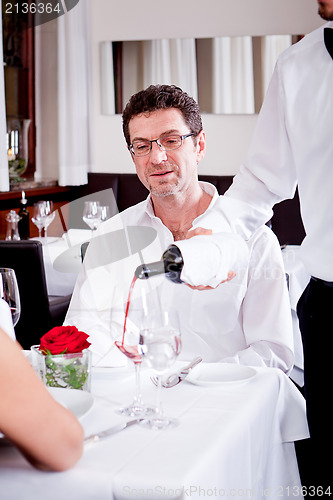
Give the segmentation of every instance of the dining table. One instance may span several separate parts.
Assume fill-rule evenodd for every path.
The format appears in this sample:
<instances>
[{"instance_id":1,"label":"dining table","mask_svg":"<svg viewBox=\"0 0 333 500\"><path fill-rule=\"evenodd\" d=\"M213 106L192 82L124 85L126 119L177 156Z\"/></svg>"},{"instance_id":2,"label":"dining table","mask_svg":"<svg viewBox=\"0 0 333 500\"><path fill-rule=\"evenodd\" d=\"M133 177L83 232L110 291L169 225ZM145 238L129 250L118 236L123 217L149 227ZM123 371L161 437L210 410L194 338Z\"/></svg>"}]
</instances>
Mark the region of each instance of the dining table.
<instances>
[{"instance_id":1,"label":"dining table","mask_svg":"<svg viewBox=\"0 0 333 500\"><path fill-rule=\"evenodd\" d=\"M67 231L58 237L51 236L39 238L39 237L31 238L40 241L42 245L45 273L48 295L55 296L64 296L69 295L73 292L76 280L82 264L81 247L82 244L91 240L92 234L92 230L78 229L73 228Z\"/></svg>"},{"instance_id":2,"label":"dining table","mask_svg":"<svg viewBox=\"0 0 333 500\"><path fill-rule=\"evenodd\" d=\"M89 440L85 443L83 455L73 468L64 472L47 472L34 469L12 445L0 441L0 499L5 500L57 500L61 498L75 500L165 499L240 498L262 499L303 498L295 451L294 442L308 437L308 431L304 398L289 377L279 369L243 366L223 363L200 363L185 380L171 388L162 389L162 400L165 413L177 419L177 425L154 431L140 423L98 440ZM55 389L57 400L76 414L84 428L85 436L93 435L127 420L118 410L131 402L135 391L135 381L133 363L125 366L115 367L93 367L91 371L91 392L68 389ZM152 369L141 366L141 391L145 403L154 407L156 400L156 388L151 379ZM178 360L174 369L183 364Z\"/></svg>"}]
</instances>

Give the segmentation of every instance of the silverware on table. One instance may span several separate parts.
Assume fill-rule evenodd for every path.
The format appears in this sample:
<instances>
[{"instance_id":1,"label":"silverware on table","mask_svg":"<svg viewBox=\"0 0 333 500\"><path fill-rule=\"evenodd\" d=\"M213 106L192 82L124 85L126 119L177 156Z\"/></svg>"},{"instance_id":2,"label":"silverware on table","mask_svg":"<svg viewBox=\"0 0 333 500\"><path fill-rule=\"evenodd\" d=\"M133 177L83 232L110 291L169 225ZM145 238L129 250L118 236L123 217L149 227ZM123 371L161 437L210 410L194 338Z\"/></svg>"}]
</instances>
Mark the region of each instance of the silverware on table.
<instances>
[{"instance_id":1,"label":"silverware on table","mask_svg":"<svg viewBox=\"0 0 333 500\"><path fill-rule=\"evenodd\" d=\"M166 388L170 388L173 387L185 379L185 378L194 367L202 361L202 357L197 357L179 371L170 375L164 380L162 380L162 384L161 385ZM152 382L156 385L158 384L158 380L157 377L153 376L154 377L151 377Z\"/></svg>"},{"instance_id":2,"label":"silverware on table","mask_svg":"<svg viewBox=\"0 0 333 500\"><path fill-rule=\"evenodd\" d=\"M84 442L96 442L103 438L107 437L135 424L139 423L144 419L140 418L142 419L135 419L130 421L119 423L108 429L95 434L93 434L84 438Z\"/></svg>"}]
</instances>

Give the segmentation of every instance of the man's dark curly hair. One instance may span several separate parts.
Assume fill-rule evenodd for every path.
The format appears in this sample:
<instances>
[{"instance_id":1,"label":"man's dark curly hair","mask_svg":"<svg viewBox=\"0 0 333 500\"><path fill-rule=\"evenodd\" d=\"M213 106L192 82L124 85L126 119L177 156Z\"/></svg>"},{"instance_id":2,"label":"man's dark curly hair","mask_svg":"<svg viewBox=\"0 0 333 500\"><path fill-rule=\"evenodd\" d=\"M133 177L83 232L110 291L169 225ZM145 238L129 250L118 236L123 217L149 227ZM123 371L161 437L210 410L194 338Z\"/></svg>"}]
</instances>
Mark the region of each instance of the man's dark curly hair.
<instances>
[{"instance_id":1,"label":"man's dark curly hair","mask_svg":"<svg viewBox=\"0 0 333 500\"><path fill-rule=\"evenodd\" d=\"M138 92L131 97L123 112L123 131L127 145L130 145L129 124L130 120L135 116L145 112L151 112L162 109L175 108L180 110L186 123L190 129L190 131L196 135L202 130L202 121L199 107L195 100L180 88L173 85L151 85L146 89Z\"/></svg>"}]
</instances>

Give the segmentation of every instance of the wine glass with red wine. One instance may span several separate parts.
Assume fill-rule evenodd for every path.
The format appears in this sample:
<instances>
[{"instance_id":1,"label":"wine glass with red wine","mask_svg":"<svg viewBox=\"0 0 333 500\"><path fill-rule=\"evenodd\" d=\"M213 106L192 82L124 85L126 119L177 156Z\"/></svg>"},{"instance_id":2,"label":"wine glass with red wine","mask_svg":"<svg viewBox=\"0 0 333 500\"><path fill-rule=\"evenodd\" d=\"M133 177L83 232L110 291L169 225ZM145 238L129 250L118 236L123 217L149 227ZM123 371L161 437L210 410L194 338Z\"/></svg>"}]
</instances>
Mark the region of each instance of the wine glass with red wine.
<instances>
[{"instance_id":1,"label":"wine glass with red wine","mask_svg":"<svg viewBox=\"0 0 333 500\"><path fill-rule=\"evenodd\" d=\"M132 361L135 369L136 387L136 392L132 403L128 406L122 408L118 411L124 416L141 418L151 415L154 411L153 409L144 404L141 392L140 376L142 361L142 354L139 343L142 324L144 313L143 308L135 304L135 307L131 302L131 298L135 282L133 279L126 304L124 309L125 315L124 323L121 338L115 341L116 346L128 359Z\"/></svg>"},{"instance_id":2,"label":"wine glass with red wine","mask_svg":"<svg viewBox=\"0 0 333 500\"><path fill-rule=\"evenodd\" d=\"M10 268L0 268L0 298L7 302L9 306L12 316L13 326L15 327L20 317L21 310L20 299L19 291L15 271Z\"/></svg>"}]
</instances>

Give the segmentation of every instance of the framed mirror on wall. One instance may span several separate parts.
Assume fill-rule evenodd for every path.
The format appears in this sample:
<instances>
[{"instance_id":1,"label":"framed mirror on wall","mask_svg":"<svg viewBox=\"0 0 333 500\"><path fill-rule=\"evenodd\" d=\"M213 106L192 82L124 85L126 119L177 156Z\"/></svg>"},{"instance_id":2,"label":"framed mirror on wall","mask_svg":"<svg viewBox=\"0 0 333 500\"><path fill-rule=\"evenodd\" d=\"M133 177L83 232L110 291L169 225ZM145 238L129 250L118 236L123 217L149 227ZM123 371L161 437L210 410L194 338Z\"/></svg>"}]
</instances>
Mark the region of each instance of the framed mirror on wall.
<instances>
[{"instance_id":1,"label":"framed mirror on wall","mask_svg":"<svg viewBox=\"0 0 333 500\"><path fill-rule=\"evenodd\" d=\"M187 38L129 41L112 41L100 42L101 94L101 111L105 116L121 113L130 96L151 84L164 83L178 85L197 100L203 113L222 114L251 114L258 113L278 56L282 51L300 39L301 35L271 35L258 37L244 36L205 38Z\"/></svg>"}]
</instances>

